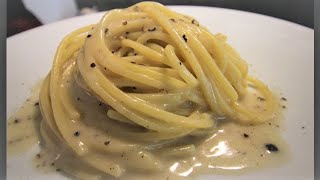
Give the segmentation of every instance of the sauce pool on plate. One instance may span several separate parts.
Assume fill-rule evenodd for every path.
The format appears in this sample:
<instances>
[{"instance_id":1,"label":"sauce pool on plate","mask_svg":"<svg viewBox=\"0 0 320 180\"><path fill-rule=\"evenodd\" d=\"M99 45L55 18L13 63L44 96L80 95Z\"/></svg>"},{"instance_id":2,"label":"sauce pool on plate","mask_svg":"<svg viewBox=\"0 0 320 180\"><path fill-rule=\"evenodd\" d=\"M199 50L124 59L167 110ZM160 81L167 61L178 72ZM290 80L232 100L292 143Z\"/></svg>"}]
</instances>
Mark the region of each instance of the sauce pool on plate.
<instances>
[{"instance_id":1,"label":"sauce pool on plate","mask_svg":"<svg viewBox=\"0 0 320 180\"><path fill-rule=\"evenodd\" d=\"M192 142L195 146L195 153L187 156L177 156L173 153L171 158L166 157L162 158L161 152L154 152L155 156L159 157L159 161L167 168L160 173L127 172L121 179L143 178L166 179L189 178L193 178L200 174L221 174L238 175L263 168L273 168L285 163L290 159L290 152L288 146L283 139L281 135L284 130L281 113L280 111L274 119L265 123L258 125L245 126L228 120L220 120L217 124L216 131L204 137L186 137L184 141ZM41 144L40 130L41 115L38 96L41 83L33 90L31 95L18 111L9 118L7 124L7 148L9 156L16 156L26 151L40 142L41 152L34 155L34 167L44 173L58 173L66 171L71 173L76 165L77 160L67 151L60 151L48 146ZM248 108L263 110L265 100L253 89L241 102L248 106ZM285 108L287 99L281 97L279 101L280 110ZM79 132L75 132L74 136L90 136ZM130 153L122 153L122 158L130 157ZM113 141L106 141L104 146L108 146ZM106 177L102 174L97 174L97 177ZM85 139L91 137L81 137ZM144 158L142 153L141 158Z\"/></svg>"}]
</instances>

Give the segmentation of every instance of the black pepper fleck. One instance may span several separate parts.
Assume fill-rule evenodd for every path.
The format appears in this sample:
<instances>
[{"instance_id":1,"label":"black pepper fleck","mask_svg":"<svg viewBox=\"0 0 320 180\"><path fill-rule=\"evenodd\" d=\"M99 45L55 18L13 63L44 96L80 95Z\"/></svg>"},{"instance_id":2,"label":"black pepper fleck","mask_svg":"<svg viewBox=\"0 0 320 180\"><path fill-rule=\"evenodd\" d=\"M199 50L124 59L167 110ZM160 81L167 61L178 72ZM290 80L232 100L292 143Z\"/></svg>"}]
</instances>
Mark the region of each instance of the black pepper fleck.
<instances>
[{"instance_id":1,"label":"black pepper fleck","mask_svg":"<svg viewBox=\"0 0 320 180\"><path fill-rule=\"evenodd\" d=\"M286 101L287 101L287 99L283 97L282 96L281 100Z\"/></svg>"},{"instance_id":2,"label":"black pepper fleck","mask_svg":"<svg viewBox=\"0 0 320 180\"><path fill-rule=\"evenodd\" d=\"M300 128L305 129L305 127L303 126Z\"/></svg>"},{"instance_id":3,"label":"black pepper fleck","mask_svg":"<svg viewBox=\"0 0 320 180\"><path fill-rule=\"evenodd\" d=\"M278 149L274 144L265 144L265 148L269 151L271 152L275 152L279 150Z\"/></svg>"},{"instance_id":4,"label":"black pepper fleck","mask_svg":"<svg viewBox=\"0 0 320 180\"><path fill-rule=\"evenodd\" d=\"M37 102L33 105L38 106L39 104L39 102Z\"/></svg>"},{"instance_id":5,"label":"black pepper fleck","mask_svg":"<svg viewBox=\"0 0 320 180\"><path fill-rule=\"evenodd\" d=\"M92 68L96 67L96 64L95 63L91 63L90 67Z\"/></svg>"},{"instance_id":6,"label":"black pepper fleck","mask_svg":"<svg viewBox=\"0 0 320 180\"><path fill-rule=\"evenodd\" d=\"M182 36L185 42L187 42L187 38L186 35L184 35Z\"/></svg>"},{"instance_id":7,"label":"black pepper fleck","mask_svg":"<svg viewBox=\"0 0 320 180\"><path fill-rule=\"evenodd\" d=\"M245 133L242 135L246 138L250 137L249 136L249 135Z\"/></svg>"},{"instance_id":8,"label":"black pepper fleck","mask_svg":"<svg viewBox=\"0 0 320 180\"><path fill-rule=\"evenodd\" d=\"M159 92L162 93L166 93L167 95L168 91L165 89L160 89Z\"/></svg>"},{"instance_id":9,"label":"black pepper fleck","mask_svg":"<svg viewBox=\"0 0 320 180\"><path fill-rule=\"evenodd\" d=\"M77 100L79 101L80 99L78 96Z\"/></svg>"},{"instance_id":10,"label":"black pepper fleck","mask_svg":"<svg viewBox=\"0 0 320 180\"><path fill-rule=\"evenodd\" d=\"M125 32L125 34L129 34L129 32Z\"/></svg>"},{"instance_id":11,"label":"black pepper fleck","mask_svg":"<svg viewBox=\"0 0 320 180\"><path fill-rule=\"evenodd\" d=\"M148 31L155 31L156 29L156 27L152 28L154 29L148 29Z\"/></svg>"},{"instance_id":12,"label":"black pepper fleck","mask_svg":"<svg viewBox=\"0 0 320 180\"><path fill-rule=\"evenodd\" d=\"M182 62L179 62L180 65L182 65Z\"/></svg>"},{"instance_id":13,"label":"black pepper fleck","mask_svg":"<svg viewBox=\"0 0 320 180\"><path fill-rule=\"evenodd\" d=\"M125 21L121 24L126 25L127 25L127 21Z\"/></svg>"},{"instance_id":14,"label":"black pepper fleck","mask_svg":"<svg viewBox=\"0 0 320 180\"><path fill-rule=\"evenodd\" d=\"M110 144L110 141L106 141L105 143L104 141L104 145L106 145L106 146Z\"/></svg>"},{"instance_id":15,"label":"black pepper fleck","mask_svg":"<svg viewBox=\"0 0 320 180\"><path fill-rule=\"evenodd\" d=\"M99 106L102 106L102 103L99 103Z\"/></svg>"},{"instance_id":16,"label":"black pepper fleck","mask_svg":"<svg viewBox=\"0 0 320 180\"><path fill-rule=\"evenodd\" d=\"M19 119L15 119L14 122L16 124L20 122Z\"/></svg>"},{"instance_id":17,"label":"black pepper fleck","mask_svg":"<svg viewBox=\"0 0 320 180\"><path fill-rule=\"evenodd\" d=\"M260 155L259 153L260 157L264 157L264 155L260 153Z\"/></svg>"},{"instance_id":18,"label":"black pepper fleck","mask_svg":"<svg viewBox=\"0 0 320 180\"><path fill-rule=\"evenodd\" d=\"M285 109L287 107L283 105L282 108Z\"/></svg>"},{"instance_id":19,"label":"black pepper fleck","mask_svg":"<svg viewBox=\"0 0 320 180\"><path fill-rule=\"evenodd\" d=\"M271 123L269 123L267 124L271 125Z\"/></svg>"},{"instance_id":20,"label":"black pepper fleck","mask_svg":"<svg viewBox=\"0 0 320 180\"><path fill-rule=\"evenodd\" d=\"M132 64L136 64L136 62L131 62Z\"/></svg>"},{"instance_id":21,"label":"black pepper fleck","mask_svg":"<svg viewBox=\"0 0 320 180\"><path fill-rule=\"evenodd\" d=\"M104 32L107 33L108 32L108 28L106 28Z\"/></svg>"},{"instance_id":22,"label":"black pepper fleck","mask_svg":"<svg viewBox=\"0 0 320 180\"><path fill-rule=\"evenodd\" d=\"M36 156L39 160L41 157L41 155L40 154L36 154Z\"/></svg>"},{"instance_id":23,"label":"black pepper fleck","mask_svg":"<svg viewBox=\"0 0 320 180\"><path fill-rule=\"evenodd\" d=\"M199 22L197 20L193 19L192 22L192 24L194 24L198 26L199 26Z\"/></svg>"},{"instance_id":24,"label":"black pepper fleck","mask_svg":"<svg viewBox=\"0 0 320 180\"><path fill-rule=\"evenodd\" d=\"M174 19L170 19L171 21L176 22Z\"/></svg>"},{"instance_id":25,"label":"black pepper fleck","mask_svg":"<svg viewBox=\"0 0 320 180\"><path fill-rule=\"evenodd\" d=\"M58 167L56 170L57 171L59 171L57 172L61 171Z\"/></svg>"},{"instance_id":26,"label":"black pepper fleck","mask_svg":"<svg viewBox=\"0 0 320 180\"><path fill-rule=\"evenodd\" d=\"M88 38L89 38L93 35L88 34L87 37Z\"/></svg>"},{"instance_id":27,"label":"black pepper fleck","mask_svg":"<svg viewBox=\"0 0 320 180\"><path fill-rule=\"evenodd\" d=\"M80 134L79 130L78 132L77 130L74 134L74 136L79 136Z\"/></svg>"}]
</instances>

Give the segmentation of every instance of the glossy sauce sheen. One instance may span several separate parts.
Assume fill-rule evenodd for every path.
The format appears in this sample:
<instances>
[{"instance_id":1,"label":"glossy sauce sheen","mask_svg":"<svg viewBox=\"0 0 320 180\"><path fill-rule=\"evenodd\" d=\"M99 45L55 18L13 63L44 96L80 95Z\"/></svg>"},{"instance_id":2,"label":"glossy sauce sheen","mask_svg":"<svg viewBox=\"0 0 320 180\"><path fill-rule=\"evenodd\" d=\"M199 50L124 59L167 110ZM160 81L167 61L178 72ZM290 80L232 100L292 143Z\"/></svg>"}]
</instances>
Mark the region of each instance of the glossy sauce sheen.
<instances>
[{"instance_id":1,"label":"glossy sauce sheen","mask_svg":"<svg viewBox=\"0 0 320 180\"><path fill-rule=\"evenodd\" d=\"M261 168L267 168L276 167L288 161L290 156L290 152L287 145L282 138L281 134L284 130L281 116L277 115L273 120L260 125L250 126L243 126L231 121L223 120L219 121L215 132L205 137L185 137L181 142L193 143L196 148L196 153L192 155L184 155L178 156L173 153L172 157L166 155L166 157L161 155L164 151L152 152L164 166L165 172L157 173L147 172L138 168L137 171L128 172L120 179L139 179L143 178L166 179L193 178L200 174L240 174ZM38 143L40 138L39 127L41 115L38 103L38 96L40 85L36 85L31 96L19 110L14 115L9 118L7 125L8 132L7 147L9 156L24 152L37 143ZM121 140L106 131L102 132L100 128L106 126L101 118L105 118L107 106L98 102L82 91L76 91L74 98L79 107L88 108L93 108L87 110L84 120L88 125L97 127L96 131L90 128L86 132L86 126L79 127L79 133L81 133L81 138L94 141L100 141L107 146L111 143L116 143ZM39 154L35 154L34 161L35 168L41 169L43 173L61 172L65 171L72 175L72 172L91 171L86 165L81 166L81 162L76 159L67 147L56 147L46 143ZM257 92L251 91L251 93L240 102L245 104L250 108L263 111L263 104L266 100L260 97ZM120 154L122 163L135 163L129 151ZM113 178L96 172L96 178ZM286 108L284 99L279 99L280 108ZM278 150L270 149L269 145L274 145ZM141 154L141 158L148 158L146 154ZM82 174L83 179L86 179L86 174ZM140 143L136 142L131 145L133 146ZM94 169L91 173L95 173Z\"/></svg>"}]
</instances>

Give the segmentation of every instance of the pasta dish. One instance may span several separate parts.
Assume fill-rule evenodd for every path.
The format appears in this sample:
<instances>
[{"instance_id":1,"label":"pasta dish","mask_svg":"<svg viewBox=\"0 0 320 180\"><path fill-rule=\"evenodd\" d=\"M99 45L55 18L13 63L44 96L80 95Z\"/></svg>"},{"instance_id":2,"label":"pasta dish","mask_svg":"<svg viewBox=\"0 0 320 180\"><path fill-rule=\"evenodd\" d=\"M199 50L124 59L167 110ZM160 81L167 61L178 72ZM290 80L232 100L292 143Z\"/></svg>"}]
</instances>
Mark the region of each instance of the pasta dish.
<instances>
[{"instance_id":1,"label":"pasta dish","mask_svg":"<svg viewBox=\"0 0 320 180\"><path fill-rule=\"evenodd\" d=\"M197 171L197 167L204 164L209 169L218 153L212 148L206 150L202 144L215 141L215 135L223 125L230 128L239 127L246 128L271 122L277 115L279 103L268 87L258 80L248 75L248 65L227 42L227 37L222 34L213 34L199 23L195 18L175 12L158 3L150 2L142 2L125 9L115 9L105 14L99 23L87 26L74 31L64 38L57 49L51 70L43 82L40 92L40 107L43 118L40 128L45 150L51 153L50 158L59 169L78 178L85 179L111 177L126 177L127 173L146 174L169 172L177 177L187 176ZM216 162L241 162L236 159L230 160L216 158ZM269 151L277 151L280 146L280 139L277 147L268 146ZM263 143L255 152L259 154L264 147ZM243 134L246 139L251 134ZM227 144L219 143L220 147Z\"/></svg>"}]
</instances>

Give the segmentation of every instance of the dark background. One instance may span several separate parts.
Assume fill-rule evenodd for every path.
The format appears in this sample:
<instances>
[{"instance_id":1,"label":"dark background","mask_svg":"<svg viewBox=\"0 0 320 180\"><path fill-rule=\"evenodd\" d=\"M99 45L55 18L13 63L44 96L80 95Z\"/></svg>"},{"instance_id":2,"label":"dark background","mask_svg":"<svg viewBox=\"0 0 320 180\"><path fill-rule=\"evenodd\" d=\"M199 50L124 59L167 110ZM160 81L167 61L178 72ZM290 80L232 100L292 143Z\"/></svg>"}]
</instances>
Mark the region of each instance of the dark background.
<instances>
[{"instance_id":1,"label":"dark background","mask_svg":"<svg viewBox=\"0 0 320 180\"><path fill-rule=\"evenodd\" d=\"M312 28L314 28L314 0L158 0L158 2L167 5L194 5L205 6L220 7L248 11L271 16L287 20ZM7 37L34 27L40 26L41 24L32 14L25 9L21 1L22 0L7 0ZM130 6L141 1L139 0L76 0L78 8L79 9L86 7L96 7L99 11L103 11L115 8L122 8Z\"/></svg>"}]
</instances>

